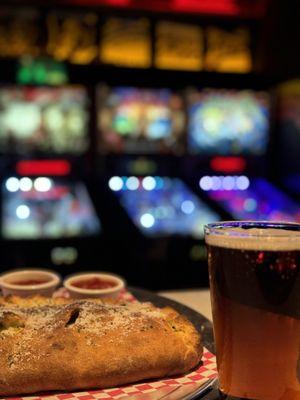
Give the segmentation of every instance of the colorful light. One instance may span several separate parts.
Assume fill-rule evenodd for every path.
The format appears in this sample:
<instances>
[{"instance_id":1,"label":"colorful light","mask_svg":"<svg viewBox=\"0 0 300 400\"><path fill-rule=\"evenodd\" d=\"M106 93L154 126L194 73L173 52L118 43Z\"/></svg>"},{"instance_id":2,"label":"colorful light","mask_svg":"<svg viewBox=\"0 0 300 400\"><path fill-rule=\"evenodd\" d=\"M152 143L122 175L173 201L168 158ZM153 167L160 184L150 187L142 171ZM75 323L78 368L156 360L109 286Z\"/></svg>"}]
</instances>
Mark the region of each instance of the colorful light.
<instances>
[{"instance_id":1,"label":"colorful light","mask_svg":"<svg viewBox=\"0 0 300 400\"><path fill-rule=\"evenodd\" d=\"M19 219L27 219L30 215L30 208L26 205L19 205L16 210L16 214Z\"/></svg>"},{"instance_id":2,"label":"colorful light","mask_svg":"<svg viewBox=\"0 0 300 400\"><path fill-rule=\"evenodd\" d=\"M222 187L222 181L223 177L213 176L212 179L212 187L211 189L215 191L221 189Z\"/></svg>"},{"instance_id":3,"label":"colorful light","mask_svg":"<svg viewBox=\"0 0 300 400\"><path fill-rule=\"evenodd\" d=\"M246 176L242 176L244 175L237 177L236 181L236 185L237 189L242 190L247 190L250 184L249 178Z\"/></svg>"},{"instance_id":4,"label":"colorful light","mask_svg":"<svg viewBox=\"0 0 300 400\"><path fill-rule=\"evenodd\" d=\"M139 187L139 179L137 177L133 176L129 177L128 178L126 181L126 186L128 189L133 191L138 189Z\"/></svg>"},{"instance_id":5,"label":"colorful light","mask_svg":"<svg viewBox=\"0 0 300 400\"><path fill-rule=\"evenodd\" d=\"M140 218L140 222L142 226L146 228L150 228L154 225L155 221L155 219L153 215L149 213L144 213Z\"/></svg>"},{"instance_id":6,"label":"colorful light","mask_svg":"<svg viewBox=\"0 0 300 400\"><path fill-rule=\"evenodd\" d=\"M15 177L12 177L8 178L5 185L7 190L10 192L16 192L20 189L19 180L19 179Z\"/></svg>"},{"instance_id":7,"label":"colorful light","mask_svg":"<svg viewBox=\"0 0 300 400\"><path fill-rule=\"evenodd\" d=\"M256 210L257 206L257 201L255 199L251 198L247 198L244 203L244 210L248 212L254 212Z\"/></svg>"},{"instance_id":8,"label":"colorful light","mask_svg":"<svg viewBox=\"0 0 300 400\"><path fill-rule=\"evenodd\" d=\"M71 165L69 161L65 160L23 160L16 163L16 170L19 175L24 176L36 176L40 175L47 176L64 176L69 174L71 170Z\"/></svg>"},{"instance_id":9,"label":"colorful light","mask_svg":"<svg viewBox=\"0 0 300 400\"><path fill-rule=\"evenodd\" d=\"M117 176L114 176L110 178L108 184L109 188L113 191L118 191L122 190L123 186L123 181L121 177Z\"/></svg>"},{"instance_id":10,"label":"colorful light","mask_svg":"<svg viewBox=\"0 0 300 400\"><path fill-rule=\"evenodd\" d=\"M154 190L156 186L156 182L154 178L151 176L146 176L142 181L142 185L144 189L149 191Z\"/></svg>"},{"instance_id":11,"label":"colorful light","mask_svg":"<svg viewBox=\"0 0 300 400\"><path fill-rule=\"evenodd\" d=\"M210 166L213 171L227 173L238 173L244 171L246 167L246 160L240 157L223 157L219 156L211 159L210 164Z\"/></svg>"},{"instance_id":12,"label":"colorful light","mask_svg":"<svg viewBox=\"0 0 300 400\"><path fill-rule=\"evenodd\" d=\"M250 184L250 181L248 177L243 175L239 176L225 175L227 176L203 176L199 181L199 185L202 190L207 191L215 191L224 190L228 191L237 190L247 190Z\"/></svg>"},{"instance_id":13,"label":"colorful light","mask_svg":"<svg viewBox=\"0 0 300 400\"><path fill-rule=\"evenodd\" d=\"M52 186L52 183L50 179L46 177L38 177L40 178L36 178L34 182L34 187L37 191L42 192L46 192L50 190Z\"/></svg>"},{"instance_id":14,"label":"colorful light","mask_svg":"<svg viewBox=\"0 0 300 400\"><path fill-rule=\"evenodd\" d=\"M194 203L190 200L186 200L182 202L181 207L182 212L186 214L192 214L195 209L195 207Z\"/></svg>"},{"instance_id":15,"label":"colorful light","mask_svg":"<svg viewBox=\"0 0 300 400\"><path fill-rule=\"evenodd\" d=\"M209 176L204 176L200 179L199 184L200 188L205 191L208 191L212 189L212 178Z\"/></svg>"},{"instance_id":16,"label":"colorful light","mask_svg":"<svg viewBox=\"0 0 300 400\"><path fill-rule=\"evenodd\" d=\"M33 186L33 182L30 178L26 177L22 177L19 182L19 186L21 191L27 192L31 190Z\"/></svg>"},{"instance_id":17,"label":"colorful light","mask_svg":"<svg viewBox=\"0 0 300 400\"><path fill-rule=\"evenodd\" d=\"M228 190L233 190L235 188L236 178L231 176L228 176L224 177L221 186L222 184L223 189Z\"/></svg>"}]
</instances>

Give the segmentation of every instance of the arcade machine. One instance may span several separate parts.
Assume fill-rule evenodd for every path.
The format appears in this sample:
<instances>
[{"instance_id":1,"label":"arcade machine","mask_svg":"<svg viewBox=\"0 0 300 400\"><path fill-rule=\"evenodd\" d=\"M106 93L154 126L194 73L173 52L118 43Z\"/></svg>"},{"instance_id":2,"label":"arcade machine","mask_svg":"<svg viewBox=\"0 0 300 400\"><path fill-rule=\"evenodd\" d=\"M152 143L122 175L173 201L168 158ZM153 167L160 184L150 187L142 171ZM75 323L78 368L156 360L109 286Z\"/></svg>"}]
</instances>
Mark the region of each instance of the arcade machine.
<instances>
[{"instance_id":1,"label":"arcade machine","mask_svg":"<svg viewBox=\"0 0 300 400\"><path fill-rule=\"evenodd\" d=\"M115 215L119 216L118 226L129 222L130 228L124 228L124 233L131 245L132 257L135 272L131 277L131 281L138 276L141 281L136 281L140 286L149 287L153 289L207 285L207 273L203 240L203 228L206 223L219 220L219 215L197 197L178 175L180 170L178 155L182 154L185 148L184 130L185 126L185 116L182 96L169 89L149 89L133 87L100 87L98 105L99 151L110 152L113 161L107 169L106 182L110 192L111 200L110 204L117 203ZM128 231L132 234L130 239Z\"/></svg>"},{"instance_id":2,"label":"arcade machine","mask_svg":"<svg viewBox=\"0 0 300 400\"><path fill-rule=\"evenodd\" d=\"M81 159L89 147L88 128L88 98L84 87L74 86L52 87L6 86L0 88L0 139L1 157L5 159L6 168L2 178L1 229L1 268L24 267L47 267L54 268L64 275L84 268L88 269L99 268L103 251L102 226L84 180L84 164Z\"/></svg>"},{"instance_id":3,"label":"arcade machine","mask_svg":"<svg viewBox=\"0 0 300 400\"><path fill-rule=\"evenodd\" d=\"M225 217L240 220L278 220L300 222L300 204L298 204L266 178L266 164L265 160L268 143L269 129L269 106L267 93L262 92L225 90L207 90L189 92L189 109L188 142L189 149L192 153L205 156L211 156L209 162L210 172L207 167L198 172L196 180L203 197L207 198L209 202L216 204L223 212Z\"/></svg>"},{"instance_id":4,"label":"arcade machine","mask_svg":"<svg viewBox=\"0 0 300 400\"><path fill-rule=\"evenodd\" d=\"M284 83L279 86L277 93L277 141L276 156L277 161L276 170L277 174L280 178L280 182L284 189L288 191L288 193L300 200L300 161L299 157L300 153L300 80L296 79Z\"/></svg>"}]
</instances>

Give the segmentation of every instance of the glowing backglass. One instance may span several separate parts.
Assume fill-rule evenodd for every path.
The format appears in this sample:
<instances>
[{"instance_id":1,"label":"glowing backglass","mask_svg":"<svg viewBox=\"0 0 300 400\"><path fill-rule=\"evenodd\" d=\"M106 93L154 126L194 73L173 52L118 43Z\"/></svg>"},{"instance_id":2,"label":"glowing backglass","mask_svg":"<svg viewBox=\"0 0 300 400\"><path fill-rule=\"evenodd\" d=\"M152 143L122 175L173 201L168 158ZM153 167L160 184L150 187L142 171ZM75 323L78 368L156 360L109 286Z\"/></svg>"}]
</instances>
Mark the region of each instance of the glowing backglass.
<instances>
[{"instance_id":1,"label":"glowing backglass","mask_svg":"<svg viewBox=\"0 0 300 400\"><path fill-rule=\"evenodd\" d=\"M183 99L177 94L168 89L145 89L133 87L116 87L112 88L100 87L98 94L98 128L100 135L100 150L111 152L142 153L165 152L176 151L180 152L183 148L183 131L185 119L183 108Z\"/></svg>"},{"instance_id":2,"label":"glowing backglass","mask_svg":"<svg viewBox=\"0 0 300 400\"><path fill-rule=\"evenodd\" d=\"M82 154L87 150L89 142L88 133L88 126L89 116L87 108L88 106L88 97L85 89L81 87L37 87L9 86L11 87L0 87L0 149L3 151L23 154L39 152L46 153L59 153Z\"/></svg>"},{"instance_id":3,"label":"glowing backglass","mask_svg":"<svg viewBox=\"0 0 300 400\"><path fill-rule=\"evenodd\" d=\"M194 153L213 154L222 154L226 155L235 154L246 154L261 155L265 153L268 144L269 122L269 98L267 94L263 92L224 90L204 90L202 91L190 91L188 95L189 107L188 140L188 145L190 152Z\"/></svg>"}]
</instances>

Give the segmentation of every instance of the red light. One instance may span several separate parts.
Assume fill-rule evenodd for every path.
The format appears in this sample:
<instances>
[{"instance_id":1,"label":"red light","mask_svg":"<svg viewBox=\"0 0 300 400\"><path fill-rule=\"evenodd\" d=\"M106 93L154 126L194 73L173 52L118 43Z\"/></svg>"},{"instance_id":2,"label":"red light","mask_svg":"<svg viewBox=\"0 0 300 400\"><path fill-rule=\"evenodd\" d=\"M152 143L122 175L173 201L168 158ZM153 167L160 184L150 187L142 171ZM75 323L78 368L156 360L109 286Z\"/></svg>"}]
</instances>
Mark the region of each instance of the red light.
<instances>
[{"instance_id":1,"label":"red light","mask_svg":"<svg viewBox=\"0 0 300 400\"><path fill-rule=\"evenodd\" d=\"M260 18L264 16L271 0L187 0L150 0L146 1L142 0L61 0L61 3L68 4L90 6L101 6L116 7L132 9L145 9L153 11L164 11L179 13L192 13L212 15L219 15L250 18Z\"/></svg>"},{"instance_id":2,"label":"red light","mask_svg":"<svg viewBox=\"0 0 300 400\"><path fill-rule=\"evenodd\" d=\"M69 174L71 170L71 164L66 160L23 160L16 163L16 171L19 175L24 176L64 176Z\"/></svg>"},{"instance_id":3,"label":"red light","mask_svg":"<svg viewBox=\"0 0 300 400\"><path fill-rule=\"evenodd\" d=\"M220 0L216 1L206 0L173 0L174 9L177 11L184 11L197 12L205 14L212 14L233 15L238 15L239 11L239 7L234 0Z\"/></svg>"},{"instance_id":4,"label":"red light","mask_svg":"<svg viewBox=\"0 0 300 400\"><path fill-rule=\"evenodd\" d=\"M210 162L210 166L213 171L228 173L235 173L242 172L245 170L246 166L246 160L240 157L213 157Z\"/></svg>"}]
</instances>

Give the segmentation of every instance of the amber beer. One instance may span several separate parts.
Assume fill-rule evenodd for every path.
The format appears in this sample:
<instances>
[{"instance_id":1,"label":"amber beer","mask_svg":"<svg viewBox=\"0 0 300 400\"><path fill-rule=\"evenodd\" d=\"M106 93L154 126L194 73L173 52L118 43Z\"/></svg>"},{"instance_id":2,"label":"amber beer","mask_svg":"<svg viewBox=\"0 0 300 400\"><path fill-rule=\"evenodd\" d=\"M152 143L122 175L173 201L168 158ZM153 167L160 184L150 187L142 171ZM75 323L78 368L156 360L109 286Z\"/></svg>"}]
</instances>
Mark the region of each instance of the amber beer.
<instances>
[{"instance_id":1,"label":"amber beer","mask_svg":"<svg viewBox=\"0 0 300 400\"><path fill-rule=\"evenodd\" d=\"M300 224L240 222L231 223L209 224L204 231L208 252L213 320L220 388L224 399L281 400L300 400Z\"/></svg>"}]
</instances>

